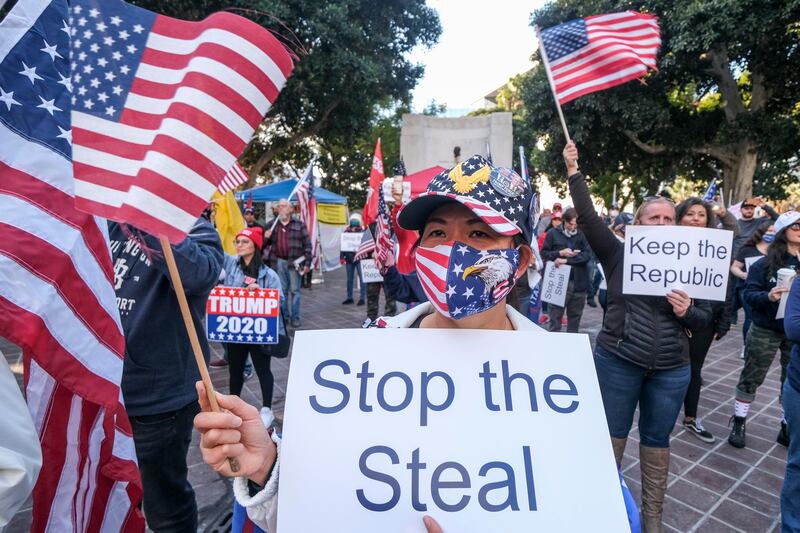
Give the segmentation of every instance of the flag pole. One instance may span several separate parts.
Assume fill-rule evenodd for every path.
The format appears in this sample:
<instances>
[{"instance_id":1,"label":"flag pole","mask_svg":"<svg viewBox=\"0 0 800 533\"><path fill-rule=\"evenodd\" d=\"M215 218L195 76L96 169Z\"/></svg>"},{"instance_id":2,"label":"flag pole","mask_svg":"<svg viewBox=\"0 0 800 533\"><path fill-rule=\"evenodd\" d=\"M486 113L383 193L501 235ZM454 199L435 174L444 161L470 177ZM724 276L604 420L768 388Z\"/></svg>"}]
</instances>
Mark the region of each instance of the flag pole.
<instances>
[{"instance_id":1,"label":"flag pole","mask_svg":"<svg viewBox=\"0 0 800 533\"><path fill-rule=\"evenodd\" d=\"M539 45L540 55L542 59L550 86L555 102L560 122L567 142L568 144L571 140L560 104L558 100L546 50L543 43L540 28L535 25L535 30Z\"/></svg>"},{"instance_id":2,"label":"flag pole","mask_svg":"<svg viewBox=\"0 0 800 533\"><path fill-rule=\"evenodd\" d=\"M161 235L159 238L174 289L176 294L183 319L189 338L201 378L205 388L209 404L213 412L220 412L214 389L202 351L197 333L194 324L175 259L168 239ZM238 472L240 467L237 458L227 458L232 472Z\"/></svg>"}]
</instances>

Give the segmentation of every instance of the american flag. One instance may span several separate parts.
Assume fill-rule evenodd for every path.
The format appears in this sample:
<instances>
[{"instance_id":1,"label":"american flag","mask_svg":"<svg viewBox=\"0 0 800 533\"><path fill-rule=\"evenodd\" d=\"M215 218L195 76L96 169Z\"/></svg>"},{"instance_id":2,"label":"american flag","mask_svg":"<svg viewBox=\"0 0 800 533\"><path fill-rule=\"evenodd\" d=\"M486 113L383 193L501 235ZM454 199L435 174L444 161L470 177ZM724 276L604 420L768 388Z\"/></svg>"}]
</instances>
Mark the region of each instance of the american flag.
<instances>
[{"instance_id":1,"label":"american flag","mask_svg":"<svg viewBox=\"0 0 800 533\"><path fill-rule=\"evenodd\" d=\"M645 75L649 69L656 69L656 58L661 42L657 17L632 11L619 13L598 15L570 21L542 31L541 35L558 103L563 104L583 95L618 85Z\"/></svg>"},{"instance_id":2,"label":"american flag","mask_svg":"<svg viewBox=\"0 0 800 533\"><path fill-rule=\"evenodd\" d=\"M394 254L393 228L382 191L378 196L378 208L376 224L375 262L379 269L383 270L387 262L389 256Z\"/></svg>"},{"instance_id":3,"label":"american flag","mask_svg":"<svg viewBox=\"0 0 800 533\"><path fill-rule=\"evenodd\" d=\"M239 164L238 162L235 162L220 183L217 189L219 193L223 195L247 181L249 176Z\"/></svg>"},{"instance_id":4,"label":"american flag","mask_svg":"<svg viewBox=\"0 0 800 533\"><path fill-rule=\"evenodd\" d=\"M25 386L28 405L42 445L43 466L33 494L33 520L31 531L142 531L145 525L138 507L142 493L131 430L122 403L120 389L125 345L115 297L106 222L74 209L74 183L69 136L70 126L69 69L69 31L67 0L20 0L3 22L0 49L0 233L0 334L21 347L25 358Z\"/></svg>"},{"instance_id":5,"label":"american flag","mask_svg":"<svg viewBox=\"0 0 800 533\"><path fill-rule=\"evenodd\" d=\"M312 260L310 264L315 269L319 264L319 233L317 213L317 203L314 194L314 186L313 161L309 165L301 181L297 187L296 196L302 222L304 223L308 231L311 243L312 255Z\"/></svg>"},{"instance_id":6,"label":"american flag","mask_svg":"<svg viewBox=\"0 0 800 533\"><path fill-rule=\"evenodd\" d=\"M442 298L431 300L431 304L445 317L460 318L505 297L513 286L512 282L519 263L519 252L515 250L480 251L461 243L456 242L436 246L431 248L418 247L416 251L417 261L417 272L420 283L427 288L426 294L440 294ZM466 270L480 261L489 265L479 273L472 274ZM484 278L479 282L480 275Z\"/></svg>"},{"instance_id":7,"label":"american flag","mask_svg":"<svg viewBox=\"0 0 800 533\"><path fill-rule=\"evenodd\" d=\"M175 243L183 239L271 106L292 71L292 61L287 51L265 28L231 13L217 13L200 22L186 22L162 16L117 0L74 0L71 4L69 31L72 37L72 79L64 78L61 89L72 93L72 131L77 206L87 212L130 223L150 233L165 236Z\"/></svg>"},{"instance_id":8,"label":"american flag","mask_svg":"<svg viewBox=\"0 0 800 533\"><path fill-rule=\"evenodd\" d=\"M376 250L376 243L368 227L364 232L358 248L354 256L354 261L360 261L369 257Z\"/></svg>"},{"instance_id":9,"label":"american flag","mask_svg":"<svg viewBox=\"0 0 800 533\"><path fill-rule=\"evenodd\" d=\"M706 191L702 199L706 202L712 202L717 192L717 182L716 178L713 178Z\"/></svg>"}]
</instances>

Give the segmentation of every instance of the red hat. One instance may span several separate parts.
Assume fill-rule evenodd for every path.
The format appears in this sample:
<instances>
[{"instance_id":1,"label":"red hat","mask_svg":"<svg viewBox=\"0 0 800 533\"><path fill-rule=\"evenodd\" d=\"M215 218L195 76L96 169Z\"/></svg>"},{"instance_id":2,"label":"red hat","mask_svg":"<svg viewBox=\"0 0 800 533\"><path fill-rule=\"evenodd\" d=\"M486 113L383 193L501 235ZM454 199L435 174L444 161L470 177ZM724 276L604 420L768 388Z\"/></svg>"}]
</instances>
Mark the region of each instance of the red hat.
<instances>
[{"instance_id":1,"label":"red hat","mask_svg":"<svg viewBox=\"0 0 800 533\"><path fill-rule=\"evenodd\" d=\"M555 211L559 211L559 213L562 209L562 204L559 202L554 202L552 210Z\"/></svg>"},{"instance_id":2,"label":"red hat","mask_svg":"<svg viewBox=\"0 0 800 533\"><path fill-rule=\"evenodd\" d=\"M263 232L261 228L256 226L250 228L246 228L242 230L237 234L236 238L243 236L251 240L259 251L263 246Z\"/></svg>"},{"instance_id":3,"label":"red hat","mask_svg":"<svg viewBox=\"0 0 800 533\"><path fill-rule=\"evenodd\" d=\"M554 209L554 211L552 213L551 219L562 219L562 213L561 209Z\"/></svg>"}]
</instances>

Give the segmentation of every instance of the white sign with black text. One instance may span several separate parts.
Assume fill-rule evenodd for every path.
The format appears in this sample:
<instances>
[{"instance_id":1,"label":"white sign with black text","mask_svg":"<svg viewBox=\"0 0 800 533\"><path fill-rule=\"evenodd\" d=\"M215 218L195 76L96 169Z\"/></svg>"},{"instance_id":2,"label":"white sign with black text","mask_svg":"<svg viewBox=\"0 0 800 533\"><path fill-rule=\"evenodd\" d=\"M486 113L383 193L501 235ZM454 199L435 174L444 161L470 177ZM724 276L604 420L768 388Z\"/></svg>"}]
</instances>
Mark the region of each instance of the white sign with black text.
<instances>
[{"instance_id":1,"label":"white sign with black text","mask_svg":"<svg viewBox=\"0 0 800 533\"><path fill-rule=\"evenodd\" d=\"M541 300L560 307L564 307L567 293L569 278L571 270L571 266L565 265L558 267L551 260L546 263L542 284Z\"/></svg>"},{"instance_id":2,"label":"white sign with black text","mask_svg":"<svg viewBox=\"0 0 800 533\"><path fill-rule=\"evenodd\" d=\"M342 232L340 240L340 252L356 252L363 238L364 232Z\"/></svg>"},{"instance_id":3,"label":"white sign with black text","mask_svg":"<svg viewBox=\"0 0 800 533\"><path fill-rule=\"evenodd\" d=\"M383 283L383 278L373 258L368 258L360 261L362 272L362 278L364 283Z\"/></svg>"},{"instance_id":4,"label":"white sign with black text","mask_svg":"<svg viewBox=\"0 0 800 533\"><path fill-rule=\"evenodd\" d=\"M378 328L361 330L297 331L293 346L281 453L277 532L284 533L335 532L362 533L391 532L425 533L422 518L426 513L437 519L445 532L575 532L616 533L630 530L587 335L518 331Z\"/></svg>"},{"instance_id":5,"label":"white sign with black text","mask_svg":"<svg viewBox=\"0 0 800 533\"><path fill-rule=\"evenodd\" d=\"M665 295L674 289L682 289L692 298L720 301L725 301L732 247L733 232L727 230L681 226L664 226L630 225L626 227L623 280L623 294L634 295Z\"/></svg>"}]
</instances>

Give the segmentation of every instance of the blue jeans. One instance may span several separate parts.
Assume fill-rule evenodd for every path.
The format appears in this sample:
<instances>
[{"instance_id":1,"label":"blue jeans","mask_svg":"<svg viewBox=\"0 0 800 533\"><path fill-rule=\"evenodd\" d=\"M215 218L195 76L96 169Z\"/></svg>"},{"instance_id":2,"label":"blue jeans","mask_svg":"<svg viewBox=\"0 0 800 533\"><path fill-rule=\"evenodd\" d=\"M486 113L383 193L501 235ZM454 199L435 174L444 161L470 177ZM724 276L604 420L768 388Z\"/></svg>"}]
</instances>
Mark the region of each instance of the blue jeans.
<instances>
[{"instance_id":1,"label":"blue jeans","mask_svg":"<svg viewBox=\"0 0 800 533\"><path fill-rule=\"evenodd\" d=\"M301 278L300 274L289 261L282 259L277 259L277 273L280 279L283 291L286 296L281 307L281 312L285 319L290 319L295 322L300 320L300 300L301 296L300 292ZM291 315L288 307L291 300Z\"/></svg>"},{"instance_id":2,"label":"blue jeans","mask_svg":"<svg viewBox=\"0 0 800 533\"><path fill-rule=\"evenodd\" d=\"M359 262L345 264L346 268L347 281L346 285L347 289L347 298L352 300L353 296L354 274L357 272L360 283L360 300L364 300L366 297L366 285L363 281L361 270L360 260Z\"/></svg>"},{"instance_id":3,"label":"blue jeans","mask_svg":"<svg viewBox=\"0 0 800 533\"><path fill-rule=\"evenodd\" d=\"M608 351L598 344L595 349L594 360L610 434L613 438L627 438L632 426L635 411L638 404L640 410L638 423L641 444L648 447L661 448L669 447L670 434L680 411L690 380L690 364L667 370L649 370L629 362Z\"/></svg>"},{"instance_id":4,"label":"blue jeans","mask_svg":"<svg viewBox=\"0 0 800 533\"><path fill-rule=\"evenodd\" d=\"M781 497L782 533L800 533L800 391L793 387L788 378L784 384L783 389L782 404L785 412L790 440L787 459L785 477Z\"/></svg>"}]
</instances>

